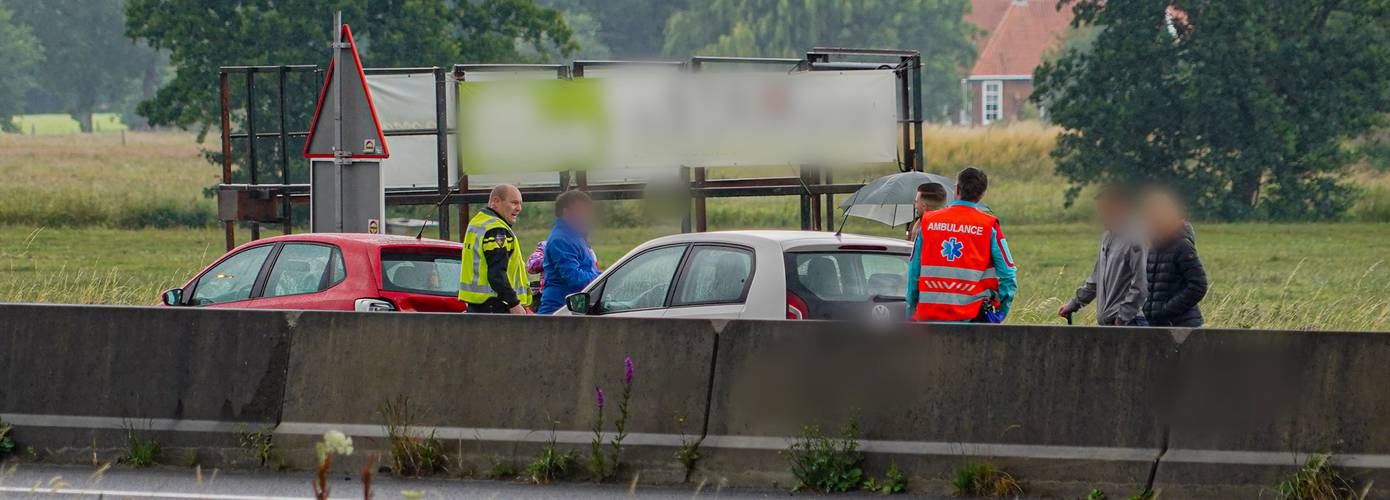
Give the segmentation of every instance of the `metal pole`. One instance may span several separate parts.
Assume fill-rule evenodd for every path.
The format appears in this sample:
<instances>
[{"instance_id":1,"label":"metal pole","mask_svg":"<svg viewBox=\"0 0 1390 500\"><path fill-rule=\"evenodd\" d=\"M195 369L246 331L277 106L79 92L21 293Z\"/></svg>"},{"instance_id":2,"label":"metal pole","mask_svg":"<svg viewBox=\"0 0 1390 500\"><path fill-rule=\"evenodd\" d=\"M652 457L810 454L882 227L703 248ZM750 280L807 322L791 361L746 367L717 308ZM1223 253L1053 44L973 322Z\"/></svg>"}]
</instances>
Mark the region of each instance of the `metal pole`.
<instances>
[{"instance_id":1,"label":"metal pole","mask_svg":"<svg viewBox=\"0 0 1390 500\"><path fill-rule=\"evenodd\" d=\"M434 68L436 99L436 138L438 183L439 193L446 201L439 207L437 216L439 236L440 240L450 240L450 217L447 200L449 193L448 144L447 99L447 81L444 68Z\"/></svg>"},{"instance_id":2,"label":"metal pole","mask_svg":"<svg viewBox=\"0 0 1390 500\"><path fill-rule=\"evenodd\" d=\"M913 114L913 138L914 144L913 148L914 168L919 172L924 170L923 131L923 113L921 66L921 58L919 54L911 58L912 92Z\"/></svg>"},{"instance_id":3,"label":"metal pole","mask_svg":"<svg viewBox=\"0 0 1390 500\"><path fill-rule=\"evenodd\" d=\"M248 163L249 184L253 185L258 184L257 167L257 150L256 145L257 139L255 115L254 88L254 82L255 70L251 70L246 73L246 116ZM260 239L259 223L252 221L251 226L251 239L256 240Z\"/></svg>"},{"instance_id":4,"label":"metal pole","mask_svg":"<svg viewBox=\"0 0 1390 500\"><path fill-rule=\"evenodd\" d=\"M341 10L335 13L335 20L333 72L330 76L333 80L336 104L334 117L335 139L333 148L334 154L335 180L337 184L336 196L337 202L335 207L336 217L336 232L343 232L343 172L345 164L350 161L350 155L343 150L344 141L342 123L343 104L342 83L342 49L345 42L342 37L343 28Z\"/></svg>"},{"instance_id":5,"label":"metal pole","mask_svg":"<svg viewBox=\"0 0 1390 500\"><path fill-rule=\"evenodd\" d=\"M278 69L278 101L279 123L279 142L281 169L281 183L286 185L290 184L290 168L288 162L288 133L286 119L286 85L288 72L286 66L282 65ZM291 234L293 221L290 200L287 192L282 192L283 234Z\"/></svg>"},{"instance_id":6,"label":"metal pole","mask_svg":"<svg viewBox=\"0 0 1390 500\"><path fill-rule=\"evenodd\" d=\"M229 114L230 98L228 75L226 71L219 71L220 98L221 106L220 112L222 140L222 162L223 184L232 184L232 153L230 133L230 118ZM235 246L234 221L224 221L224 235L226 251L232 250Z\"/></svg>"}]
</instances>

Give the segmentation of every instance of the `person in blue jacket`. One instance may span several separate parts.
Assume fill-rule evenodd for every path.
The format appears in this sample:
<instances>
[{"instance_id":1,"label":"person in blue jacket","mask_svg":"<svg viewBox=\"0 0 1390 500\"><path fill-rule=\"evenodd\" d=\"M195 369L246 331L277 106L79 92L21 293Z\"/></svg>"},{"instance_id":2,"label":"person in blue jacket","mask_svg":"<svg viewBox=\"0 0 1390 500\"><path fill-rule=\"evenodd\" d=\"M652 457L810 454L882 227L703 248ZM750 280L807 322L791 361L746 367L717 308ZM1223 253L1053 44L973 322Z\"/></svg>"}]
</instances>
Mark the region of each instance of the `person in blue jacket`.
<instances>
[{"instance_id":1,"label":"person in blue jacket","mask_svg":"<svg viewBox=\"0 0 1390 500\"><path fill-rule=\"evenodd\" d=\"M566 296L580 291L600 274L587 238L593 219L593 201L586 192L571 189L557 197L555 204L556 221L546 242L543 261L545 284L538 314L549 314L564 308Z\"/></svg>"}]
</instances>

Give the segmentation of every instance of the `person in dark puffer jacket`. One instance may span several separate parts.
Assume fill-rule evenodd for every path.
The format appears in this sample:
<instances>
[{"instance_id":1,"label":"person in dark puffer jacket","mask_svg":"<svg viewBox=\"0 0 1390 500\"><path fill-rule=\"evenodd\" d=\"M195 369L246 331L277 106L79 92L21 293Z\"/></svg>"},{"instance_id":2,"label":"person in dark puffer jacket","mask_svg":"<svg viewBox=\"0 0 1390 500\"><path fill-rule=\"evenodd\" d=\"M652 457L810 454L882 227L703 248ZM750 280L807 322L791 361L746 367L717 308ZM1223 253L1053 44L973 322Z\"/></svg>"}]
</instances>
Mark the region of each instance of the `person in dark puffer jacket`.
<instances>
[{"instance_id":1,"label":"person in dark puffer jacket","mask_svg":"<svg viewBox=\"0 0 1390 500\"><path fill-rule=\"evenodd\" d=\"M1207 277L1195 246L1195 234L1191 225L1185 219L1181 209L1170 193L1154 192L1149 195L1146 203L1153 237L1147 260L1148 296L1143 307L1144 314L1151 326L1178 327L1200 327L1203 323L1203 317L1198 305L1208 290Z\"/></svg>"}]
</instances>

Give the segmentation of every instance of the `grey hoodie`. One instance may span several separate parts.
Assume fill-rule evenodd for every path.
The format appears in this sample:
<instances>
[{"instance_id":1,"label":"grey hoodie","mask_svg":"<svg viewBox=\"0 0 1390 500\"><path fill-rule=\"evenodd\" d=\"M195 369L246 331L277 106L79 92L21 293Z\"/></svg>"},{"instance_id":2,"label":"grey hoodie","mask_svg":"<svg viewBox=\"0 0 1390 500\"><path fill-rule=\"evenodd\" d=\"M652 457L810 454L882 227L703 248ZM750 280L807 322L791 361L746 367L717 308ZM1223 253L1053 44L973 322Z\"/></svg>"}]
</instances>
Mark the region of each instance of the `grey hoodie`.
<instances>
[{"instance_id":1,"label":"grey hoodie","mask_svg":"<svg viewBox=\"0 0 1390 500\"><path fill-rule=\"evenodd\" d=\"M1142 316L1142 310L1147 294L1147 278L1146 273L1147 243L1140 230L1132 229L1124 233L1108 231L1102 234L1097 258L1092 272L1083 285L1076 290L1076 296L1070 302L1070 309L1077 310L1094 301L1097 307L1097 321L1102 325L1129 324L1134 318Z\"/></svg>"}]
</instances>

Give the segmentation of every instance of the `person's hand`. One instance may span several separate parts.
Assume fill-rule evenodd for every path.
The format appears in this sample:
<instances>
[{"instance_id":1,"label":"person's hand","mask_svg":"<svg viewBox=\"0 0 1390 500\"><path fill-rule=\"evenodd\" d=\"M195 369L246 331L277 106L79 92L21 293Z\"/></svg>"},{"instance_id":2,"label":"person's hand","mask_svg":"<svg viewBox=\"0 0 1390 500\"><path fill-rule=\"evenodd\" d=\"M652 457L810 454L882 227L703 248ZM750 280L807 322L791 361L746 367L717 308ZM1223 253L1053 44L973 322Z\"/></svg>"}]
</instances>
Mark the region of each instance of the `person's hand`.
<instances>
[{"instance_id":1,"label":"person's hand","mask_svg":"<svg viewBox=\"0 0 1390 500\"><path fill-rule=\"evenodd\" d=\"M1071 308L1071 304L1067 303L1059 307L1057 314L1060 317L1065 317L1075 312L1075 309Z\"/></svg>"},{"instance_id":2,"label":"person's hand","mask_svg":"<svg viewBox=\"0 0 1390 500\"><path fill-rule=\"evenodd\" d=\"M529 314L529 311L519 304L513 306L509 309L509 313L512 314L522 315Z\"/></svg>"}]
</instances>

